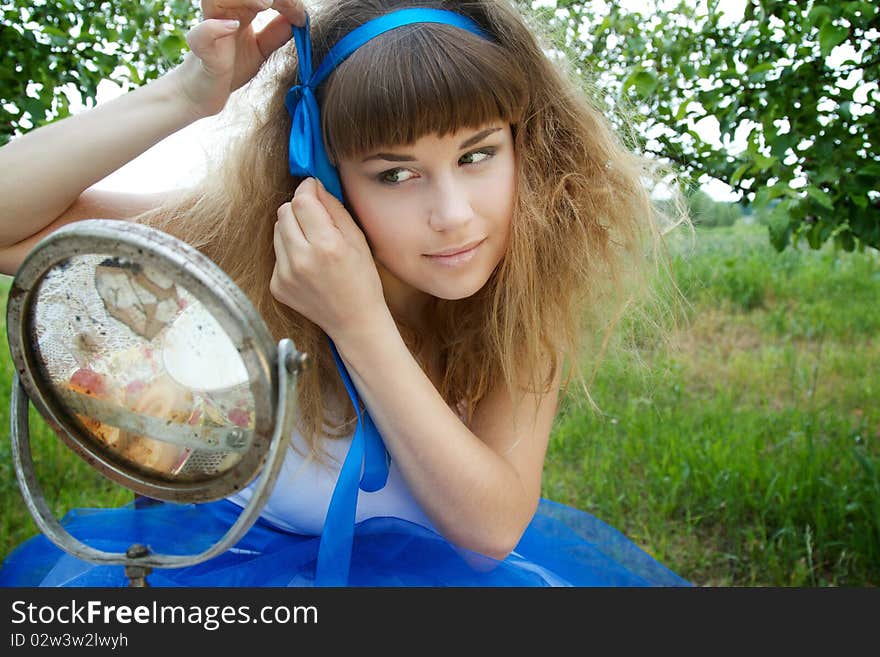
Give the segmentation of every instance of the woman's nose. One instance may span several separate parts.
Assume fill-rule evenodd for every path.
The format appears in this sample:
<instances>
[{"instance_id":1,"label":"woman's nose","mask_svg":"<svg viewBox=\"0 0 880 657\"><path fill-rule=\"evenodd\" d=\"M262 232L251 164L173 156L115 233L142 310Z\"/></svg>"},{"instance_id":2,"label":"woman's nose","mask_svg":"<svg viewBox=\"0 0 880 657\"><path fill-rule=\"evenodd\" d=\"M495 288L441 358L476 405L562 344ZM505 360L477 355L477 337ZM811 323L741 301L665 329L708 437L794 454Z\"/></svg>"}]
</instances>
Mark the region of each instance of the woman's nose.
<instances>
[{"instance_id":1,"label":"woman's nose","mask_svg":"<svg viewBox=\"0 0 880 657\"><path fill-rule=\"evenodd\" d=\"M472 190L454 175L448 175L438 179L432 187L431 209L429 219L430 227L438 231L447 231L454 230L470 221L474 214L471 202Z\"/></svg>"}]
</instances>

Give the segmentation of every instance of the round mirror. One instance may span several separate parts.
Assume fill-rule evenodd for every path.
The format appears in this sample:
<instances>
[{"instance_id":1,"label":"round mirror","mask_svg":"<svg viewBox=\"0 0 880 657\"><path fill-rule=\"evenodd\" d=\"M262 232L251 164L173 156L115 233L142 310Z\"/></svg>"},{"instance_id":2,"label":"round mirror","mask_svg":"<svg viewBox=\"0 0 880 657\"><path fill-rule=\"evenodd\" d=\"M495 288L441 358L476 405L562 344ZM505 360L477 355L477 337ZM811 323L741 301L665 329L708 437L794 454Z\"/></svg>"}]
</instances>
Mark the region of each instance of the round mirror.
<instances>
[{"instance_id":1,"label":"round mirror","mask_svg":"<svg viewBox=\"0 0 880 657\"><path fill-rule=\"evenodd\" d=\"M12 283L7 310L7 329L11 355L22 385L32 403L61 439L106 477L138 493L163 500L194 502L223 498L246 486L263 467L276 425L277 397L277 344L249 300L222 270L198 251L161 231L123 221L90 220L64 226L41 242L27 257Z\"/></svg>"}]
</instances>

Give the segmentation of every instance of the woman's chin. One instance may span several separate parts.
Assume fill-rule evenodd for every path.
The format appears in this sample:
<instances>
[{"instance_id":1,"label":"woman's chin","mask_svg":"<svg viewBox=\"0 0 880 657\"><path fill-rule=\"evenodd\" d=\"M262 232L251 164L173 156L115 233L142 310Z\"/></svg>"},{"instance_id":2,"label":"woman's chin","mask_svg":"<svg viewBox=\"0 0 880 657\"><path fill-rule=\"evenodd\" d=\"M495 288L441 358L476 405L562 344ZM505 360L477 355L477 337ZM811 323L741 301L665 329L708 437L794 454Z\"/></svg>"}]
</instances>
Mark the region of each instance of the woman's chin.
<instances>
[{"instance_id":1,"label":"woman's chin","mask_svg":"<svg viewBox=\"0 0 880 657\"><path fill-rule=\"evenodd\" d=\"M481 290L487 282L484 280L470 284L465 284L451 285L447 287L437 288L430 291L431 296L450 301L461 300L471 297Z\"/></svg>"}]
</instances>

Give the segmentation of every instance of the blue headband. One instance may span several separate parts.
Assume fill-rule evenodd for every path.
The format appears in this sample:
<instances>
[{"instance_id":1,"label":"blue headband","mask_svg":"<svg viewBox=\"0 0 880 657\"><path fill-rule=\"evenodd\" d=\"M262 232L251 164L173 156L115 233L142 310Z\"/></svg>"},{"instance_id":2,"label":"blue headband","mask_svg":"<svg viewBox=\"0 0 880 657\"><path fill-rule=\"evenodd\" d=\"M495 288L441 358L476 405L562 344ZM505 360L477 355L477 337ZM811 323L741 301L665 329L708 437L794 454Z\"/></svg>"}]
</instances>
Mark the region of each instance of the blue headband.
<instances>
[{"instance_id":1,"label":"blue headband","mask_svg":"<svg viewBox=\"0 0 880 657\"><path fill-rule=\"evenodd\" d=\"M290 171L294 176L315 177L342 203L343 197L339 178L326 153L322 135L320 115L314 91L334 69L362 45L379 35L400 26L416 23L439 23L458 27L488 39L486 33L471 19L451 11L421 8L395 11L372 20L356 28L333 46L314 74L312 70L308 15L304 27L292 26L299 62L299 83L290 89L286 97L286 106L292 118L289 152ZM366 410L362 412L357 392L333 343L328 337L333 356L357 416L355 432L332 495L320 540L316 568L315 585L320 586L345 586L348 581L358 494L360 489L370 492L383 488L387 480L390 457L374 424Z\"/></svg>"},{"instance_id":2,"label":"blue headband","mask_svg":"<svg viewBox=\"0 0 880 657\"><path fill-rule=\"evenodd\" d=\"M337 172L330 162L326 152L322 134L320 112L314 93L316 89L334 69L360 47L375 37L395 28L414 23L436 23L449 25L463 29L487 39L488 35L470 18L447 10L413 8L394 11L367 22L346 35L333 46L316 71L312 74L311 48L308 15L304 27L293 26L293 33L298 54L299 72L299 83L291 88L286 97L286 106L292 119L289 147L289 165L292 176L315 177L339 200L343 201L342 191Z\"/></svg>"}]
</instances>

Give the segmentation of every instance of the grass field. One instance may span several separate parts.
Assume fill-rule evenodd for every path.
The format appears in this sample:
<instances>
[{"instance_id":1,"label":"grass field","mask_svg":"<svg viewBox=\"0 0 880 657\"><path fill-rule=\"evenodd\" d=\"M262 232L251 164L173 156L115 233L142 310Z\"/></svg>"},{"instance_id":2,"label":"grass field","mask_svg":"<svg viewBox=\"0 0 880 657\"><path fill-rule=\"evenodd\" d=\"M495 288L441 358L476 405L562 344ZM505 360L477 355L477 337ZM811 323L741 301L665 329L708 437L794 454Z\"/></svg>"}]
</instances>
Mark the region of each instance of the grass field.
<instances>
[{"instance_id":1,"label":"grass field","mask_svg":"<svg viewBox=\"0 0 880 657\"><path fill-rule=\"evenodd\" d=\"M646 365L616 355L599 373L592 392L602 413L587 412L572 398L566 399L552 435L545 480L545 496L584 508L622 530L678 572L700 585L854 586L880 584L880 342L880 264L876 255L794 250L778 254L767 244L765 228L739 225L698 231L695 246L683 239L676 245L673 265L677 279L691 305L688 316L667 346L647 339L635 353Z\"/></svg>"},{"instance_id":2,"label":"grass field","mask_svg":"<svg viewBox=\"0 0 880 657\"><path fill-rule=\"evenodd\" d=\"M634 328L633 349L612 352L597 376L591 392L601 412L590 411L573 392L564 398L552 433L544 481L544 497L581 507L615 526L694 584L709 586L862 586L880 584L880 357L880 263L876 255L795 249L778 255L769 247L763 227L739 223L732 227L697 230L696 241L674 240L673 269L690 307L668 343L659 341L648 331ZM56 440L32 411L31 427L42 485L58 516L76 506L111 506L130 500L132 493L105 482ZM0 555L37 531L18 492L5 428L0 445L6 457L0 460ZM6 376L0 377L0 420L8 427L8 397L12 371L5 339L0 357ZM9 282L3 279L3 299Z\"/></svg>"}]
</instances>

